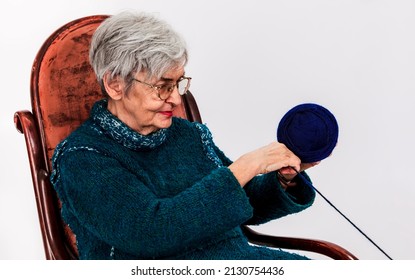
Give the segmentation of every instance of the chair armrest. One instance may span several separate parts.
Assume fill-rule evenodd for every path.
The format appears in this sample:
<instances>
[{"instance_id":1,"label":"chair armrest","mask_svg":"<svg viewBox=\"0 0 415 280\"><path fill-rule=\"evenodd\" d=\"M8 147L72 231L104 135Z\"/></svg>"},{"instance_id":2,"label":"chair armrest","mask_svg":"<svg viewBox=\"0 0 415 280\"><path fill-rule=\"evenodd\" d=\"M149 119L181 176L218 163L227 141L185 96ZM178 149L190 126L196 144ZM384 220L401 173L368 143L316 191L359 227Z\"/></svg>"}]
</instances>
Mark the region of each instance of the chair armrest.
<instances>
[{"instance_id":1,"label":"chair armrest","mask_svg":"<svg viewBox=\"0 0 415 280\"><path fill-rule=\"evenodd\" d=\"M14 117L14 123L17 130L25 136L25 140L33 179L37 177L37 171L41 168L45 168L45 163L43 154L42 149L42 145L39 132L34 116L31 112L26 110L15 112ZM34 185L38 181L34 179Z\"/></svg>"},{"instance_id":2,"label":"chair armrest","mask_svg":"<svg viewBox=\"0 0 415 280\"><path fill-rule=\"evenodd\" d=\"M38 176L39 184L39 191L41 203L44 207L43 211L45 231L47 242L51 251L51 259L60 260L73 260L78 259L77 252L71 245L65 234L63 222L60 215L60 209L57 201L59 201L50 181L48 172L44 170L39 170Z\"/></svg>"},{"instance_id":3,"label":"chair armrest","mask_svg":"<svg viewBox=\"0 0 415 280\"><path fill-rule=\"evenodd\" d=\"M319 240L288 237L272 236L259 233L253 230L247 226L243 226L242 229L245 235L248 239L250 243L274 248L280 248L297 250L306 251L317 253L324 255L336 260L357 260L357 258L351 253L345 249L338 245L330 242Z\"/></svg>"},{"instance_id":4,"label":"chair armrest","mask_svg":"<svg viewBox=\"0 0 415 280\"><path fill-rule=\"evenodd\" d=\"M14 115L14 123L17 130L24 135L29 162L37 209L40 226L46 258L50 260L49 247L44 232L45 226L44 228L45 223L43 214L44 212L42 204L39 198L40 198L38 181L38 171L45 168L45 163L42 151L42 146L40 138L40 134L37 126L35 120L34 116L31 111L26 110L17 111Z\"/></svg>"},{"instance_id":5,"label":"chair armrest","mask_svg":"<svg viewBox=\"0 0 415 280\"><path fill-rule=\"evenodd\" d=\"M47 166L45 156L43 152L41 139L39 130L32 112L25 110L14 113L14 121L16 129L24 135L30 165L35 196L45 253L47 259L76 259L77 255L68 245L65 241L65 234L62 229L59 208L57 204L58 200L49 180L49 175L46 170Z\"/></svg>"}]
</instances>

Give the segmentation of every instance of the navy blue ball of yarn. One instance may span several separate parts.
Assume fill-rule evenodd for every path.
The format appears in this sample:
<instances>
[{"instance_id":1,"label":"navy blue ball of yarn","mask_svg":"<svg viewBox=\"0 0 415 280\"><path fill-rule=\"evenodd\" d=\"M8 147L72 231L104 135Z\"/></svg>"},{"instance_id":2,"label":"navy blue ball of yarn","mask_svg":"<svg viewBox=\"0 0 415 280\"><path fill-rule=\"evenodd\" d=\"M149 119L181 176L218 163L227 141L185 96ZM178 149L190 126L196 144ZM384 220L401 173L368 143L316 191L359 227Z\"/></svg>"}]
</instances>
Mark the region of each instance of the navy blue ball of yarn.
<instances>
[{"instance_id":1,"label":"navy blue ball of yarn","mask_svg":"<svg viewBox=\"0 0 415 280\"><path fill-rule=\"evenodd\" d=\"M290 150L300 158L303 163L310 163L320 161L326 158L331 154L337 143L338 139L338 126L335 116L327 109L320 105L312 103L305 103L296 106L289 110L283 117L278 125L277 134L277 138L278 142L285 144Z\"/></svg>"}]
</instances>

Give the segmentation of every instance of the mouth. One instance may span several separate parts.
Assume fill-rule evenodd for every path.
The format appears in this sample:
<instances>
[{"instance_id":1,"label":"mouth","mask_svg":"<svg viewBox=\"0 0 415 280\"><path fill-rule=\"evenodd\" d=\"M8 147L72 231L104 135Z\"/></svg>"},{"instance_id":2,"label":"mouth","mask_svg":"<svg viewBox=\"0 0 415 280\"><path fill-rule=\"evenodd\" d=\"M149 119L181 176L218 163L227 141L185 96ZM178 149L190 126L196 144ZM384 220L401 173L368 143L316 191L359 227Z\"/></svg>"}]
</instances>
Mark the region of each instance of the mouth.
<instances>
[{"instance_id":1,"label":"mouth","mask_svg":"<svg viewBox=\"0 0 415 280\"><path fill-rule=\"evenodd\" d=\"M172 117L173 115L173 111L160 111L159 113L167 117Z\"/></svg>"}]
</instances>

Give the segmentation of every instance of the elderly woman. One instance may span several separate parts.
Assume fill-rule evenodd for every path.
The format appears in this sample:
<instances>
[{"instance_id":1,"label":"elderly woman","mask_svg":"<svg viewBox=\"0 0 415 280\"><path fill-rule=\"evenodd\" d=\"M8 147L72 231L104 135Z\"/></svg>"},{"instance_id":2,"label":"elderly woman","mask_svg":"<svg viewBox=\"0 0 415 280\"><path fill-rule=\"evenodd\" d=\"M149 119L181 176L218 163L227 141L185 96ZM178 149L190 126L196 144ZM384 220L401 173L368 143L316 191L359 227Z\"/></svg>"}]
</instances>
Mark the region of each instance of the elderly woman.
<instances>
[{"instance_id":1,"label":"elderly woman","mask_svg":"<svg viewBox=\"0 0 415 280\"><path fill-rule=\"evenodd\" d=\"M240 228L244 224L251 225L264 223L283 216L301 211L312 204L316 194L287 167L292 167L299 171L303 171L314 164L305 164L284 145L276 142L243 155L232 162L214 143L207 126L173 117L173 112L190 86L190 78L186 76L184 68L188 58L184 41L168 24L149 14L123 12L104 21L94 33L90 50L90 60L105 97L94 105L89 119L57 147L53 159L53 173L51 179L62 203L62 214L65 221L76 235L80 259L305 259L305 257L283 251L249 245Z\"/></svg>"}]
</instances>

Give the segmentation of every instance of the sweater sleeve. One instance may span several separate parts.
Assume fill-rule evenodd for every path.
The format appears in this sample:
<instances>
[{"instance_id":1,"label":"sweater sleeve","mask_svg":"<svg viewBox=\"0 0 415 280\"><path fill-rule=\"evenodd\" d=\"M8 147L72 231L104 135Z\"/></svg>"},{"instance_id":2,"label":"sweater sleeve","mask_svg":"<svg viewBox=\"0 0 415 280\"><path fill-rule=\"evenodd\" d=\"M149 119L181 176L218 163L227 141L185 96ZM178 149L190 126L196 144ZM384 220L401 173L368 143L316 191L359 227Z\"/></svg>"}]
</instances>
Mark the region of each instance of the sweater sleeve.
<instances>
[{"instance_id":1,"label":"sweater sleeve","mask_svg":"<svg viewBox=\"0 0 415 280\"><path fill-rule=\"evenodd\" d=\"M296 178L297 186L288 188L285 191L281 186L275 172L272 172L267 174L257 176L244 187L251 204L254 209L254 216L246 224L262 224L271 220L299 212L309 207L313 204L315 197L315 191L304 182ZM305 179L309 181L309 178L304 171L302 174Z\"/></svg>"},{"instance_id":2,"label":"sweater sleeve","mask_svg":"<svg viewBox=\"0 0 415 280\"><path fill-rule=\"evenodd\" d=\"M291 214L297 213L309 207L313 204L315 197L315 191L308 186L306 182L302 181L297 178L297 186L291 187L286 190L283 189L274 171L268 174L255 176L244 188L245 191L254 210L254 216L245 224L262 224L274 219L276 219ZM215 146L215 151L225 166L229 166L232 162L219 148ZM310 179L305 172L302 172L303 177L310 182Z\"/></svg>"},{"instance_id":3,"label":"sweater sleeve","mask_svg":"<svg viewBox=\"0 0 415 280\"><path fill-rule=\"evenodd\" d=\"M189 188L173 197L163 198L156 197L142 181L138 180L137 176L128 172L118 161L95 151L85 150L78 150L67 153L61 157L59 165L60 179L59 187L55 186L64 206L69 213L84 227L97 238L125 252L144 258L155 258L169 256L190 248L196 247L215 236L240 225L252 217L252 208L248 198L229 169L225 167L216 169Z\"/></svg>"}]
</instances>

